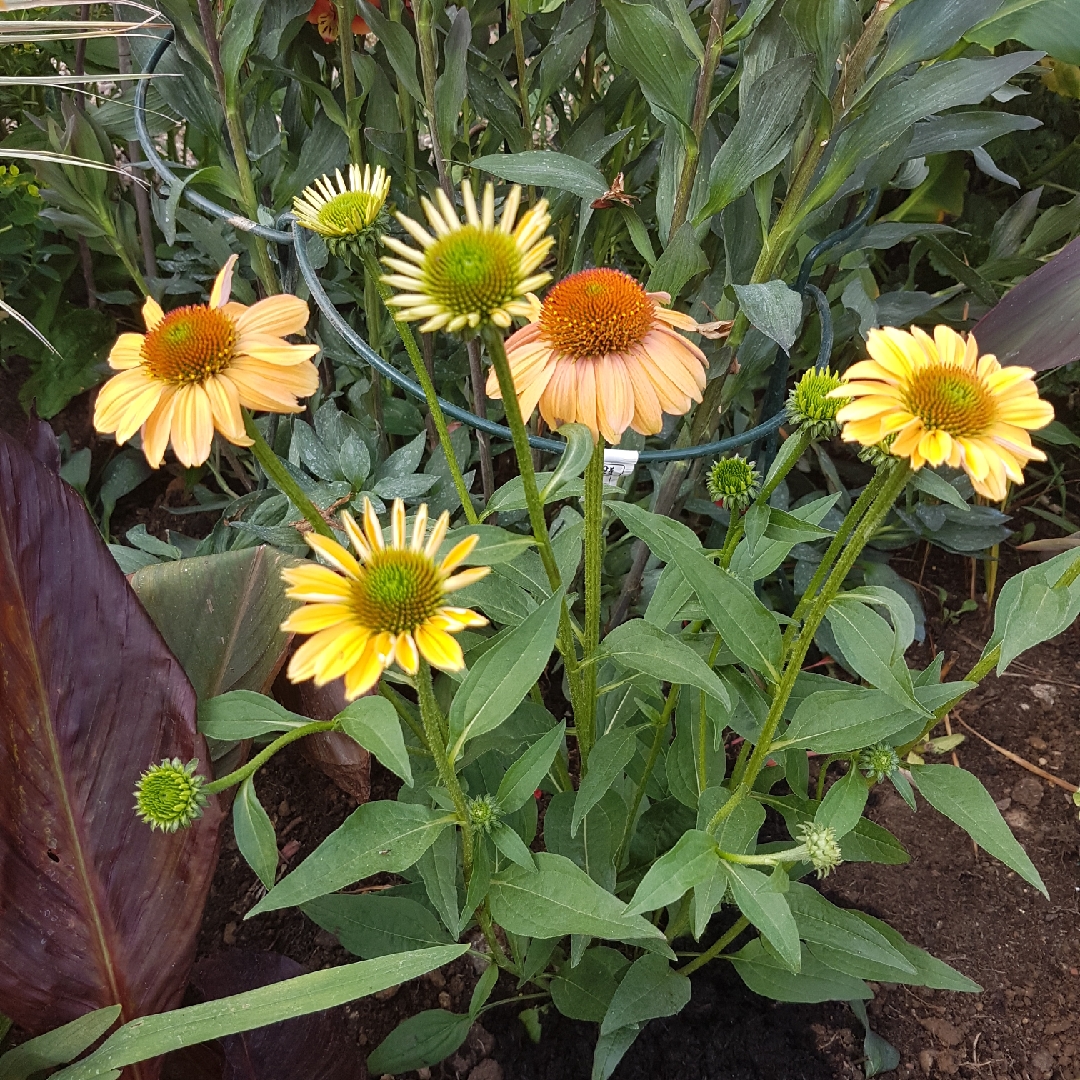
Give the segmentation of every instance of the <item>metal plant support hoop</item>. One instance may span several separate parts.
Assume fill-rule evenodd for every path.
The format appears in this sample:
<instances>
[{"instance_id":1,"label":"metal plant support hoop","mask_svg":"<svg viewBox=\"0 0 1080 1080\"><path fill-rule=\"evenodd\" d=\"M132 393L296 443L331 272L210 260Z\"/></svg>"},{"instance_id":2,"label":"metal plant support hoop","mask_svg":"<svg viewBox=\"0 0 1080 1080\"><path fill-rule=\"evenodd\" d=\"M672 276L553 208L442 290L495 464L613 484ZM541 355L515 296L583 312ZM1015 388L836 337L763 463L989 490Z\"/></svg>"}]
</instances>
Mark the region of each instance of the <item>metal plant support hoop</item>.
<instances>
[{"instance_id":1,"label":"metal plant support hoop","mask_svg":"<svg viewBox=\"0 0 1080 1080\"><path fill-rule=\"evenodd\" d=\"M319 310L358 357L402 390L422 401L426 400L422 386L380 357L333 305L309 260L304 232L289 212L277 217L278 228L268 227L230 210L184 186L183 197L192 206L242 232L250 233L284 248L292 248L297 265ZM737 435L687 448L641 451L636 461L662 463L720 455L751 444L773 448L777 434L787 417L784 395L790 356L779 346L761 410L773 412L769 418ZM808 280L815 262L825 252L850 238L865 224L874 209L878 191L869 191L862 210L849 224L825 237L804 257L794 289L815 304L821 323L821 339L815 367L827 367L835 340L827 297ZM134 117L139 142L154 170L169 188L186 183L172 171L178 164L164 161L151 140L146 124L146 96L150 79L141 79L136 87ZM441 408L447 416L495 437L511 441L510 429L439 398ZM162 38L147 63L144 74L151 76L175 37L172 30ZM561 454L567 445L561 440L529 436L532 448Z\"/></svg>"}]
</instances>

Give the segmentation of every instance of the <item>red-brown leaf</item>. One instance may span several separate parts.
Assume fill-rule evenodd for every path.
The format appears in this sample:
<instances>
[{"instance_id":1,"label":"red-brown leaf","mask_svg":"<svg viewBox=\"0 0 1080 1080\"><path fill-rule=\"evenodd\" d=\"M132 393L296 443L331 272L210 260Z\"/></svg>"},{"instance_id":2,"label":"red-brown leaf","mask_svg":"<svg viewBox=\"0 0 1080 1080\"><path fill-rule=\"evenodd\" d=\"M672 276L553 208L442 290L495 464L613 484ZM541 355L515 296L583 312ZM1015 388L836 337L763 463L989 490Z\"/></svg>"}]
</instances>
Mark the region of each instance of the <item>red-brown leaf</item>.
<instances>
[{"instance_id":1,"label":"red-brown leaf","mask_svg":"<svg viewBox=\"0 0 1080 1080\"><path fill-rule=\"evenodd\" d=\"M206 745L196 730L195 695L188 680L110 555L77 494L10 437L0 433L0 1011L34 1034L53 1028L92 1010L119 1002L125 1020L175 1007L183 991L216 858L221 812L214 798L194 827L166 837L149 829L133 813L133 791L142 770L166 757L207 760ZM158 1074L155 1064L145 1063L124 1074L146 1080Z\"/></svg>"}]
</instances>

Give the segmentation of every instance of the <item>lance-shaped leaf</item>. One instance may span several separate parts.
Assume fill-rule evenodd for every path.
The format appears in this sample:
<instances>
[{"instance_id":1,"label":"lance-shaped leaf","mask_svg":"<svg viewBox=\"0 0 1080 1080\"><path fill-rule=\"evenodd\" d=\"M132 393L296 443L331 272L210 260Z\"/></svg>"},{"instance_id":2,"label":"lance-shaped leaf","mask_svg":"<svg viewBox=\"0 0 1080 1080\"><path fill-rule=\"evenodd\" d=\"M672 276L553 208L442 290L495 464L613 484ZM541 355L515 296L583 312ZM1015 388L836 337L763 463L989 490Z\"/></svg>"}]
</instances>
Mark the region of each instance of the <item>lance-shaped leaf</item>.
<instances>
[{"instance_id":1,"label":"lance-shaped leaf","mask_svg":"<svg viewBox=\"0 0 1080 1080\"><path fill-rule=\"evenodd\" d=\"M0 745L0 877L0 1011L35 1034L58 1026L90 1011L120 1003L125 1021L179 1004L215 862L220 811L214 799L194 827L169 835L153 832L132 812L132 793L143 769L167 757L207 759L206 745L196 731L195 695L188 679L128 585L76 493L7 436L0 434ZM132 1077L156 1076L151 1066L139 1066Z\"/></svg>"}]
</instances>

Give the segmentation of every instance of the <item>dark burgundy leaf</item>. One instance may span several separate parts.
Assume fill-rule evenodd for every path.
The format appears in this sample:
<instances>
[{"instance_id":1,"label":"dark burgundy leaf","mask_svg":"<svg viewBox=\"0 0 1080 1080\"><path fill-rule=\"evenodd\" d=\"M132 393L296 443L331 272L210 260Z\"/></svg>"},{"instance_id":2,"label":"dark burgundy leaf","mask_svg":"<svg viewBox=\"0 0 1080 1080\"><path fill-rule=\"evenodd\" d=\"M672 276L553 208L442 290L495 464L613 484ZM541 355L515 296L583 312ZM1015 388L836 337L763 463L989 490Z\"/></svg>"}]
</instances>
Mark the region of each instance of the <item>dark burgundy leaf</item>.
<instances>
[{"instance_id":1,"label":"dark burgundy leaf","mask_svg":"<svg viewBox=\"0 0 1080 1080\"><path fill-rule=\"evenodd\" d=\"M362 1075L359 1051L346 1030L344 1010L340 1007L278 1023L219 1040L225 1056L226 1065L222 1080L352 1080ZM304 974L308 970L292 959L276 953L235 949L224 951L199 962L193 972L192 985L207 1001L229 996Z\"/></svg>"},{"instance_id":2,"label":"dark burgundy leaf","mask_svg":"<svg viewBox=\"0 0 1080 1080\"><path fill-rule=\"evenodd\" d=\"M13 439L0 432L0 784L0 1010L33 1034L51 1029L94 1009L120 1003L125 1020L175 1007L183 991L216 858L221 812L214 798L194 827L169 836L149 830L133 813L133 790L144 768L167 757L207 760L205 741L196 732L195 696L191 685L110 555L78 495ZM143 1080L157 1075L158 1065L144 1062L124 1075Z\"/></svg>"},{"instance_id":3,"label":"dark burgundy leaf","mask_svg":"<svg viewBox=\"0 0 1080 1080\"><path fill-rule=\"evenodd\" d=\"M972 329L982 353L994 353L1001 363L1025 366L1040 371L1056 368L1080 358L1080 237L1062 249L1057 255L1012 289Z\"/></svg>"},{"instance_id":4,"label":"dark burgundy leaf","mask_svg":"<svg viewBox=\"0 0 1080 1080\"><path fill-rule=\"evenodd\" d=\"M59 443L51 426L37 416L33 408L28 418L23 441L33 457L52 472L59 473L61 462Z\"/></svg>"}]
</instances>

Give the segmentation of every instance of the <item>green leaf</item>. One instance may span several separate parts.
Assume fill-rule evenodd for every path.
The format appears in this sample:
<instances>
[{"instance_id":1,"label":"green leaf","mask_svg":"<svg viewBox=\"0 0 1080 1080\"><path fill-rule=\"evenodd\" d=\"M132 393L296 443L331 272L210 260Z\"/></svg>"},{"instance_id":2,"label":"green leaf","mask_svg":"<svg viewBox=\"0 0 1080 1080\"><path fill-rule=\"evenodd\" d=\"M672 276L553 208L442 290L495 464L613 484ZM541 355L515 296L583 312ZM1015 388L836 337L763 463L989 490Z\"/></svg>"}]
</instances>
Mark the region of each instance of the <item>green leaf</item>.
<instances>
[{"instance_id":1,"label":"green leaf","mask_svg":"<svg viewBox=\"0 0 1080 1080\"><path fill-rule=\"evenodd\" d=\"M235 840L242 855L267 889L273 888L279 857L275 830L255 791L253 777L247 777L239 787L233 803L233 823Z\"/></svg>"},{"instance_id":2,"label":"green leaf","mask_svg":"<svg viewBox=\"0 0 1080 1080\"><path fill-rule=\"evenodd\" d=\"M425 1011L409 1017L400 1023L367 1058L368 1071L373 1075L398 1074L436 1064L457 1050L466 1039L474 1018L466 1014L457 1014L441 1009Z\"/></svg>"},{"instance_id":3,"label":"green leaf","mask_svg":"<svg viewBox=\"0 0 1080 1080\"><path fill-rule=\"evenodd\" d=\"M564 8L558 25L540 56L536 78L537 94L539 102L547 102L551 96L565 86L579 63L592 37L595 21L595 6L588 0L579 1Z\"/></svg>"},{"instance_id":4,"label":"green leaf","mask_svg":"<svg viewBox=\"0 0 1080 1080\"><path fill-rule=\"evenodd\" d=\"M672 116L689 129L698 64L685 46L677 29L658 7L648 3L641 4L618 0L608 0L604 5L607 18L607 47L612 60L632 73L639 83L643 93L657 117L664 123Z\"/></svg>"},{"instance_id":5,"label":"green leaf","mask_svg":"<svg viewBox=\"0 0 1080 1080\"><path fill-rule=\"evenodd\" d=\"M566 154L545 150L506 154L485 155L472 160L471 166L510 182L565 191L591 201L599 198L609 189L604 176L594 165Z\"/></svg>"},{"instance_id":6,"label":"green leaf","mask_svg":"<svg viewBox=\"0 0 1080 1080\"><path fill-rule=\"evenodd\" d=\"M648 674L665 681L697 687L730 709L730 701L726 690L716 675L692 648L641 619L635 619L624 623L608 634L601 645L600 655L610 658L622 666Z\"/></svg>"},{"instance_id":7,"label":"green leaf","mask_svg":"<svg viewBox=\"0 0 1080 1080\"><path fill-rule=\"evenodd\" d=\"M734 900L742 912L770 943L777 955L790 971L796 972L800 969L801 956L798 930L785 895L776 891L774 879L751 867L725 861L721 863L727 875Z\"/></svg>"},{"instance_id":8,"label":"green leaf","mask_svg":"<svg viewBox=\"0 0 1080 1080\"><path fill-rule=\"evenodd\" d=\"M961 992L980 992L982 987L947 964L908 942L900 934L887 924L861 911L854 910L850 913L856 916L888 941L915 968L918 979L917 984L933 988ZM914 984L916 980L908 980Z\"/></svg>"},{"instance_id":9,"label":"green leaf","mask_svg":"<svg viewBox=\"0 0 1080 1080\"><path fill-rule=\"evenodd\" d=\"M600 1035L594 1048L590 1080L608 1080L643 1028L644 1024L632 1024L609 1033Z\"/></svg>"},{"instance_id":10,"label":"green leaf","mask_svg":"<svg viewBox=\"0 0 1080 1080\"><path fill-rule=\"evenodd\" d=\"M460 875L460 848L458 830L444 830L418 861L417 868L424 883L428 899L454 938L458 937L462 929L458 883Z\"/></svg>"},{"instance_id":11,"label":"green leaf","mask_svg":"<svg viewBox=\"0 0 1080 1080\"><path fill-rule=\"evenodd\" d=\"M104 535L108 537L111 517L117 503L121 498L130 493L151 475L151 470L144 457L136 452L129 450L122 451L107 464L104 470L99 495L102 505L101 528Z\"/></svg>"},{"instance_id":12,"label":"green leaf","mask_svg":"<svg viewBox=\"0 0 1080 1080\"><path fill-rule=\"evenodd\" d=\"M673 1015L681 1011L690 1001L691 987L689 978L672 970L667 960L661 956L646 954L635 961L623 977L610 1003L601 1025L601 1034L609 1034L621 1028L655 1018Z\"/></svg>"},{"instance_id":13,"label":"green leaf","mask_svg":"<svg viewBox=\"0 0 1080 1080\"><path fill-rule=\"evenodd\" d=\"M1048 898L1048 893L1039 873L1008 827L990 794L974 775L954 765L910 765L911 775L918 789L932 806L966 831L979 846L1004 863Z\"/></svg>"},{"instance_id":14,"label":"green leaf","mask_svg":"<svg viewBox=\"0 0 1080 1080\"><path fill-rule=\"evenodd\" d=\"M591 430L583 424L568 423L557 429L557 433L565 437L567 445L559 460L558 465L541 491L541 500L545 503L557 496L558 491L568 480L579 478L592 457L594 446Z\"/></svg>"},{"instance_id":15,"label":"green leaf","mask_svg":"<svg viewBox=\"0 0 1080 1080\"><path fill-rule=\"evenodd\" d=\"M0 1080L29 1080L33 1075L56 1066L65 1064L96 1042L118 1019L122 1010L119 1004L87 1013L73 1021L28 1041L0 1056Z\"/></svg>"},{"instance_id":16,"label":"green leaf","mask_svg":"<svg viewBox=\"0 0 1080 1080\"><path fill-rule=\"evenodd\" d=\"M684 833L675 846L657 860L643 878L627 908L628 913L637 914L658 909L679 900L686 892L711 878L720 860L717 851L717 842L707 833L694 829Z\"/></svg>"},{"instance_id":17,"label":"green leaf","mask_svg":"<svg viewBox=\"0 0 1080 1080\"><path fill-rule=\"evenodd\" d=\"M869 793L869 786L853 764L846 774L831 786L819 806L815 816L815 824L834 829L838 840L853 830L861 818Z\"/></svg>"},{"instance_id":18,"label":"green leaf","mask_svg":"<svg viewBox=\"0 0 1080 1080\"><path fill-rule=\"evenodd\" d=\"M965 35L968 39L991 49L1008 39L1019 40L1031 48L1043 50L1066 63L1080 66L1080 36L1071 0L1008 0L994 14Z\"/></svg>"},{"instance_id":19,"label":"green leaf","mask_svg":"<svg viewBox=\"0 0 1080 1080\"><path fill-rule=\"evenodd\" d=\"M455 759L467 740L494 729L512 714L545 669L555 643L564 594L560 590L541 605L519 625L501 636L498 644L487 650L473 666L455 695L448 718L452 749L451 759Z\"/></svg>"},{"instance_id":20,"label":"green leaf","mask_svg":"<svg viewBox=\"0 0 1080 1080\"><path fill-rule=\"evenodd\" d=\"M400 86L417 102L424 102L424 95L416 74L416 47L412 36L406 27L385 17L380 10L366 0L359 0L360 12L386 50L387 57L398 79Z\"/></svg>"},{"instance_id":21,"label":"green leaf","mask_svg":"<svg viewBox=\"0 0 1080 1080\"><path fill-rule=\"evenodd\" d=\"M503 813L513 813L531 799L550 768L563 743L565 732L565 723L560 723L532 745L514 761L501 780L495 799Z\"/></svg>"},{"instance_id":22,"label":"green leaf","mask_svg":"<svg viewBox=\"0 0 1080 1080\"><path fill-rule=\"evenodd\" d=\"M576 836L580 823L616 781L637 752L639 733L647 728L641 725L634 727L620 727L601 736L590 751L588 772L582 780L575 799L573 815L570 828L571 836Z\"/></svg>"},{"instance_id":23,"label":"green leaf","mask_svg":"<svg viewBox=\"0 0 1080 1080\"><path fill-rule=\"evenodd\" d=\"M467 536L475 534L478 538L476 545L462 563L467 566L496 565L512 562L537 543L533 537L520 535L495 526L485 525L471 525L451 530L436 555L437 560L443 559L455 545Z\"/></svg>"},{"instance_id":24,"label":"green leaf","mask_svg":"<svg viewBox=\"0 0 1080 1080\"><path fill-rule=\"evenodd\" d=\"M671 545L672 559L679 567L701 601L710 620L723 637L725 645L742 661L774 682L778 680L782 651L780 630L775 618L746 584L699 553L681 544Z\"/></svg>"},{"instance_id":25,"label":"green leaf","mask_svg":"<svg viewBox=\"0 0 1080 1080\"><path fill-rule=\"evenodd\" d=\"M645 542L654 555L665 562L672 562L672 545L681 544L700 551L701 543L695 532L684 524L666 516L652 513L628 502L613 502L610 508L632 534Z\"/></svg>"},{"instance_id":26,"label":"green leaf","mask_svg":"<svg viewBox=\"0 0 1080 1080\"><path fill-rule=\"evenodd\" d=\"M549 852L569 858L602 887L610 891L615 889L616 877L614 858L625 828L628 810L625 801L615 790L608 790L596 805L586 814L575 836L571 834L571 817L574 807L575 794L572 790L556 794L549 803L544 819L544 844Z\"/></svg>"},{"instance_id":27,"label":"green leaf","mask_svg":"<svg viewBox=\"0 0 1080 1080\"><path fill-rule=\"evenodd\" d=\"M535 863L531 852L517 832L505 823L500 821L495 823L491 829L490 837L495 846L500 852L517 865L531 871L535 869Z\"/></svg>"},{"instance_id":28,"label":"green leaf","mask_svg":"<svg viewBox=\"0 0 1080 1080\"><path fill-rule=\"evenodd\" d=\"M382 800L362 805L291 873L284 878L247 914L246 919L260 913L297 905L330 893L378 872L399 873L413 865L433 843L449 822L445 814L422 806Z\"/></svg>"},{"instance_id":29,"label":"green leaf","mask_svg":"<svg viewBox=\"0 0 1080 1080\"><path fill-rule=\"evenodd\" d=\"M207 737L225 741L236 741L289 731L310 724L309 718L291 712L266 695L250 690L234 690L199 702L198 710L199 732Z\"/></svg>"},{"instance_id":30,"label":"green leaf","mask_svg":"<svg viewBox=\"0 0 1080 1080\"><path fill-rule=\"evenodd\" d=\"M695 218L700 223L718 213L745 192L753 181L781 163L790 151L796 132L796 123L814 72L815 62L812 56L804 55L783 60L755 80L734 128L717 153L710 167L708 199Z\"/></svg>"},{"instance_id":31,"label":"green leaf","mask_svg":"<svg viewBox=\"0 0 1080 1080\"><path fill-rule=\"evenodd\" d=\"M542 852L535 855L538 871L532 872L515 866L492 880L488 893L492 918L511 933L541 937L560 937L570 933L633 943L668 954L668 949L662 933L641 916L627 914L623 903L596 883L570 860L562 856Z\"/></svg>"},{"instance_id":32,"label":"green leaf","mask_svg":"<svg viewBox=\"0 0 1080 1080\"><path fill-rule=\"evenodd\" d=\"M864 748L884 739L912 723L921 714L902 707L890 696L879 690L851 686L843 689L815 691L800 703L778 746L806 748L821 753L841 753Z\"/></svg>"},{"instance_id":33,"label":"green leaf","mask_svg":"<svg viewBox=\"0 0 1080 1080\"><path fill-rule=\"evenodd\" d=\"M675 299L690 279L709 269L709 261L696 238L693 225L686 221L676 232L651 271L647 285L649 291L665 292Z\"/></svg>"},{"instance_id":34,"label":"green leaf","mask_svg":"<svg viewBox=\"0 0 1080 1080\"><path fill-rule=\"evenodd\" d=\"M448 944L451 939L427 907L409 898L381 893L363 893L354 895L335 895L322 897L305 903L302 907L303 913L325 930L335 935L345 950L366 959Z\"/></svg>"},{"instance_id":35,"label":"green leaf","mask_svg":"<svg viewBox=\"0 0 1080 1080\"><path fill-rule=\"evenodd\" d=\"M257 27L265 6L262 0L235 0L230 9L228 18L221 31L220 59L225 78L226 89L236 93L235 89L239 71L253 42Z\"/></svg>"},{"instance_id":36,"label":"green leaf","mask_svg":"<svg viewBox=\"0 0 1080 1080\"><path fill-rule=\"evenodd\" d=\"M904 653L914 640L915 634L915 619L911 606L899 593L888 587L879 585L864 585L841 594L837 599L850 598L861 600L872 605L885 607L889 613L895 633L897 653Z\"/></svg>"},{"instance_id":37,"label":"green leaf","mask_svg":"<svg viewBox=\"0 0 1080 1080\"><path fill-rule=\"evenodd\" d=\"M627 957L606 945L587 949L576 968L565 963L549 986L554 1004L565 1017L584 1021L601 1022L618 987L620 977L629 965Z\"/></svg>"},{"instance_id":38,"label":"green leaf","mask_svg":"<svg viewBox=\"0 0 1080 1080\"><path fill-rule=\"evenodd\" d=\"M458 122L467 89L467 72L466 59L472 32L468 8L458 7L451 20L450 30L445 39L442 70L436 81L434 90L435 122L444 156L449 156L457 133Z\"/></svg>"},{"instance_id":39,"label":"green leaf","mask_svg":"<svg viewBox=\"0 0 1080 1080\"><path fill-rule=\"evenodd\" d=\"M780 279L767 282L733 286L741 310L751 324L779 345L786 352L790 352L797 337L803 318L803 298Z\"/></svg>"},{"instance_id":40,"label":"green leaf","mask_svg":"<svg viewBox=\"0 0 1080 1080\"><path fill-rule=\"evenodd\" d=\"M353 701L335 717L344 732L361 746L375 755L379 762L404 780L407 785L412 786L412 775L410 762L396 711L388 700L379 696L366 696Z\"/></svg>"},{"instance_id":41,"label":"green leaf","mask_svg":"<svg viewBox=\"0 0 1080 1080\"><path fill-rule=\"evenodd\" d=\"M812 1004L832 1000L846 1001L871 999L873 994L862 980L844 975L828 967L814 957L808 950L804 950L800 970L794 973L785 968L777 958L765 949L760 940L753 940L730 957L739 975L752 991L775 1001Z\"/></svg>"},{"instance_id":42,"label":"green leaf","mask_svg":"<svg viewBox=\"0 0 1080 1080\"><path fill-rule=\"evenodd\" d=\"M101 1073L161 1055L177 1049L331 1008L410 980L455 960L468 951L468 945L449 945L443 947L385 957L310 973L226 998L136 1019L124 1025L90 1056L54 1075L54 1080L99 1080Z\"/></svg>"}]
</instances>

